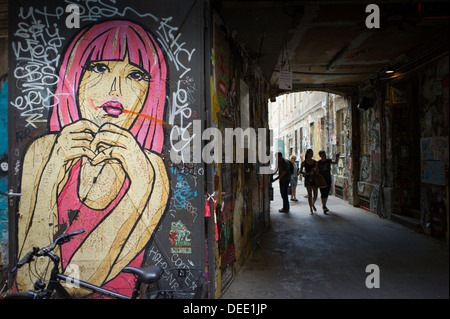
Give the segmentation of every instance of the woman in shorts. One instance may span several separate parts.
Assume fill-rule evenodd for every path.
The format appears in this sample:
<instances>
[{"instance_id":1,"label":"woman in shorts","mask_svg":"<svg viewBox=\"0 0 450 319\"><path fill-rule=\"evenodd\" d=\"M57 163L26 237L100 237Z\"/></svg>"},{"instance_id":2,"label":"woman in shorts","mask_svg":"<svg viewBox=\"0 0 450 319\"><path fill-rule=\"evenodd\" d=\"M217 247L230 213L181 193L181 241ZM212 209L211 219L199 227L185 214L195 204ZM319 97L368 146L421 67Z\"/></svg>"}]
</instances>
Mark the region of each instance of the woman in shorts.
<instances>
[{"instance_id":1,"label":"woman in shorts","mask_svg":"<svg viewBox=\"0 0 450 319\"><path fill-rule=\"evenodd\" d=\"M317 161L312 159L313 155L313 149L308 149L305 154L305 160L301 164L300 173L304 175L304 184L307 189L308 197L308 203L310 207L310 212L313 216L313 212L317 210L314 204L317 199L317 187L314 182L313 178L314 172L318 171Z\"/></svg>"}]
</instances>

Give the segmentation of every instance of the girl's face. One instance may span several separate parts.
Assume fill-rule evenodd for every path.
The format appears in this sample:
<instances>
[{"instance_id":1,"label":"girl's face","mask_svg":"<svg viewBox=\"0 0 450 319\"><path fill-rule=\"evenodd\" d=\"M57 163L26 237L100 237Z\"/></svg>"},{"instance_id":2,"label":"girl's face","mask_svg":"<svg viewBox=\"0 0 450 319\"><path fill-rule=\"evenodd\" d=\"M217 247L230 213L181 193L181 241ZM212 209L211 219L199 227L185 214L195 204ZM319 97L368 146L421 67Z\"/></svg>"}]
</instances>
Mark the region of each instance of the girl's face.
<instances>
[{"instance_id":1,"label":"girl's face","mask_svg":"<svg viewBox=\"0 0 450 319\"><path fill-rule=\"evenodd\" d=\"M85 67L85 72L80 82L79 93L79 101L81 117L92 121L100 126L106 123L113 123L125 129L129 129L141 110L146 99L149 87L150 78L148 73L144 70L135 65L130 64L127 54L122 62L115 60L93 61Z\"/></svg>"}]
</instances>

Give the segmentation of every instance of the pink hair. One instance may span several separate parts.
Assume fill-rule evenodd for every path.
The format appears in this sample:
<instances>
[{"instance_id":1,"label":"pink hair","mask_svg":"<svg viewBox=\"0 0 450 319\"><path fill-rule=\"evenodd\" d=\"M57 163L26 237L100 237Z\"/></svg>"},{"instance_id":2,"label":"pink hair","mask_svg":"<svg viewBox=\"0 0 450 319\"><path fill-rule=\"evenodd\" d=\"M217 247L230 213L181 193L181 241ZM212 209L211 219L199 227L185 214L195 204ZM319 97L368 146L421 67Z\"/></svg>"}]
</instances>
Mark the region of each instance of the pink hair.
<instances>
[{"instance_id":1,"label":"pink hair","mask_svg":"<svg viewBox=\"0 0 450 319\"><path fill-rule=\"evenodd\" d=\"M123 60L128 52L129 61L145 70L150 74L149 90L143 107L130 130L142 147L146 149L161 153L164 139L163 127L162 127L166 94L166 88L167 66L162 52L151 34L135 23L123 20L114 20L100 23L84 29L75 37L66 51L59 73L59 81L55 93L54 104L56 109L53 109L50 119L50 131L55 132L60 131L63 127L80 119L80 114L78 104L78 91L84 66L89 65L90 61L103 60Z\"/></svg>"}]
</instances>

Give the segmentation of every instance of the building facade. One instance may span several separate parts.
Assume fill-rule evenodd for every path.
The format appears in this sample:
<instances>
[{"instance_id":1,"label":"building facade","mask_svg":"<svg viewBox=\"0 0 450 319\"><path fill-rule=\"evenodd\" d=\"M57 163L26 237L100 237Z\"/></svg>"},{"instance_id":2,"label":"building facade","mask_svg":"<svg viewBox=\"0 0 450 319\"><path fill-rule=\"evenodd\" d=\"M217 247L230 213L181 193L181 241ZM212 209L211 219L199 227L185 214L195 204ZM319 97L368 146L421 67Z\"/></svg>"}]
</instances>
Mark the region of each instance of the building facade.
<instances>
[{"instance_id":1,"label":"building facade","mask_svg":"<svg viewBox=\"0 0 450 319\"><path fill-rule=\"evenodd\" d=\"M352 196L350 191L351 179L350 173L352 153L351 148L351 137L349 133L351 128L349 100L340 95L318 91L302 91L278 96L274 102L269 102L269 124L274 133L277 150L283 153L286 158L296 154L298 162L302 163L306 149L312 149L314 153L313 159L319 160L319 151L324 150L329 158L335 158L336 154L340 153L338 164L332 167L333 183L331 193L352 203Z\"/></svg>"}]
</instances>

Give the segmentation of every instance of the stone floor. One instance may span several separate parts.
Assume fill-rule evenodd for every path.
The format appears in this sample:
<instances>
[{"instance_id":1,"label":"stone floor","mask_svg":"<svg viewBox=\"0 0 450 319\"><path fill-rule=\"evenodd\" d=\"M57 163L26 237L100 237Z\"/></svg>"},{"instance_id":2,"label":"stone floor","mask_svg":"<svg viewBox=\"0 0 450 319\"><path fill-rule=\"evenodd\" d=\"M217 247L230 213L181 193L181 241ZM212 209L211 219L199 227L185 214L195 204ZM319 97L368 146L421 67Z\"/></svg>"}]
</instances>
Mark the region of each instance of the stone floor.
<instances>
[{"instance_id":1,"label":"stone floor","mask_svg":"<svg viewBox=\"0 0 450 319\"><path fill-rule=\"evenodd\" d=\"M329 215L324 215L321 208L320 198L316 201L317 213L310 215L304 186L299 183L297 193L298 202L291 202L291 210L288 214L277 212L282 205L278 183L274 183L274 199L271 203L271 224L268 230L262 235L260 244L240 268L233 281L222 297L224 299L305 299L309 298L324 299L355 299L416 298L449 298L449 250L446 244L390 220L380 218L376 214L351 206L346 202L331 195L328 201ZM377 265L379 270L379 288L368 288L365 282L376 283L374 270L365 272L368 265Z\"/></svg>"}]
</instances>

